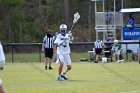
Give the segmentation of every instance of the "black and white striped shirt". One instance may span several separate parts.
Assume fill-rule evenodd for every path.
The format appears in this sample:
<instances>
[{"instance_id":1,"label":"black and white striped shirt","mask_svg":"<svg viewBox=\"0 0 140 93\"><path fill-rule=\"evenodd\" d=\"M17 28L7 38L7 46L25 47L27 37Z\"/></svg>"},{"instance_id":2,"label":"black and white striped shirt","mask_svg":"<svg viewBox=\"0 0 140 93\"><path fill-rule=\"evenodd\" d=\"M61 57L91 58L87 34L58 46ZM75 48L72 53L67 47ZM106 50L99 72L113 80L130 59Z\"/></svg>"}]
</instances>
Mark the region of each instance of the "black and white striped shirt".
<instances>
[{"instance_id":1,"label":"black and white striped shirt","mask_svg":"<svg viewBox=\"0 0 140 93\"><path fill-rule=\"evenodd\" d=\"M51 37L45 36L43 40L44 46L46 48L53 48L54 44L53 41L53 37Z\"/></svg>"},{"instance_id":2,"label":"black and white striped shirt","mask_svg":"<svg viewBox=\"0 0 140 93\"><path fill-rule=\"evenodd\" d=\"M104 44L102 41L96 41L94 42L95 48L103 48Z\"/></svg>"}]
</instances>

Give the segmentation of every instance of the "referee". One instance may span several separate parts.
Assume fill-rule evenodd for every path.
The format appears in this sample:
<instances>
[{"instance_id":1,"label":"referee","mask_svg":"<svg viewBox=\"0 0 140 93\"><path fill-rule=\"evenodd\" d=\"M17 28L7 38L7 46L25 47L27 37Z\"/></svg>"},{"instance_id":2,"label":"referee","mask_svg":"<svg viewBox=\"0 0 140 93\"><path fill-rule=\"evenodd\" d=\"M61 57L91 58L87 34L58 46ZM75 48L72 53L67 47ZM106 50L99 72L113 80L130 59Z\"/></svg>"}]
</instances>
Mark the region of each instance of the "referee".
<instances>
[{"instance_id":1,"label":"referee","mask_svg":"<svg viewBox=\"0 0 140 93\"><path fill-rule=\"evenodd\" d=\"M104 46L104 44L100 39L98 36L97 41L94 42L95 50L96 58L95 63L98 63L100 54L101 54L102 50Z\"/></svg>"},{"instance_id":2,"label":"referee","mask_svg":"<svg viewBox=\"0 0 140 93\"><path fill-rule=\"evenodd\" d=\"M47 71L47 66L49 62L49 68L48 69L52 70L53 68L51 66L51 62L53 55L53 37L51 31L52 30L48 30L47 35L44 37L42 45L42 51L46 50L45 51L45 68Z\"/></svg>"}]
</instances>

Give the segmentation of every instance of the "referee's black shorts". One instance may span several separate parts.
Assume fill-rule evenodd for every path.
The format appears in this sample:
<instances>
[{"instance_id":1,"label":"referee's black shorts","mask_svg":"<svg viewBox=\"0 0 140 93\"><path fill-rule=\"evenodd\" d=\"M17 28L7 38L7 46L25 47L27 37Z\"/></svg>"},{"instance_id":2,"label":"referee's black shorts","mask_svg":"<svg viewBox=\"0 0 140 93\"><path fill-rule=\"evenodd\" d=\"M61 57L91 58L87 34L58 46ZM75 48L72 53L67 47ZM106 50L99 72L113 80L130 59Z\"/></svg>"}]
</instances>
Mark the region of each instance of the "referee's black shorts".
<instances>
[{"instance_id":1,"label":"referee's black shorts","mask_svg":"<svg viewBox=\"0 0 140 93\"><path fill-rule=\"evenodd\" d=\"M53 56L53 48L45 48L45 57L52 58Z\"/></svg>"},{"instance_id":2,"label":"referee's black shorts","mask_svg":"<svg viewBox=\"0 0 140 93\"><path fill-rule=\"evenodd\" d=\"M95 48L95 53L97 54L101 54L102 50L102 48Z\"/></svg>"}]
</instances>

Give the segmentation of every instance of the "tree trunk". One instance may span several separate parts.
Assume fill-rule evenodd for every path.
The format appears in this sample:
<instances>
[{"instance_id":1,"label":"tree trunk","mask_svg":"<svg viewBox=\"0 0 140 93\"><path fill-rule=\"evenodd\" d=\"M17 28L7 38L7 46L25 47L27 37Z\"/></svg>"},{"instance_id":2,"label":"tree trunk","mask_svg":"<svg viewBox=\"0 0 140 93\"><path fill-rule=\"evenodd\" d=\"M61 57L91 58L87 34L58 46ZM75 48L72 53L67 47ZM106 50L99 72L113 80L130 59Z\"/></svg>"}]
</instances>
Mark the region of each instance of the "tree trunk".
<instances>
[{"instance_id":1,"label":"tree trunk","mask_svg":"<svg viewBox=\"0 0 140 93\"><path fill-rule=\"evenodd\" d=\"M22 40L22 27L21 20L19 26L20 24L20 34L19 38L20 40L19 41L21 44Z\"/></svg>"},{"instance_id":2,"label":"tree trunk","mask_svg":"<svg viewBox=\"0 0 140 93\"><path fill-rule=\"evenodd\" d=\"M12 34L11 27L10 16L10 12L11 10L9 6L8 11L8 29L9 35L8 40L9 38L9 42L12 42Z\"/></svg>"},{"instance_id":3,"label":"tree trunk","mask_svg":"<svg viewBox=\"0 0 140 93\"><path fill-rule=\"evenodd\" d=\"M66 24L67 24L71 23L69 22L70 18L70 17L69 13L70 15L69 10L69 0L64 0L64 19Z\"/></svg>"},{"instance_id":4,"label":"tree trunk","mask_svg":"<svg viewBox=\"0 0 140 93\"><path fill-rule=\"evenodd\" d=\"M89 5L88 14L88 24L89 36L89 40L88 41L92 40L91 39L91 34L92 36L91 32L92 34L91 29L91 1L89 1Z\"/></svg>"},{"instance_id":5,"label":"tree trunk","mask_svg":"<svg viewBox=\"0 0 140 93\"><path fill-rule=\"evenodd\" d=\"M38 3L39 6L38 7L39 10L38 10L40 17L40 24L42 24L43 20L42 8L41 7L42 5L41 0L39 0Z\"/></svg>"}]
</instances>

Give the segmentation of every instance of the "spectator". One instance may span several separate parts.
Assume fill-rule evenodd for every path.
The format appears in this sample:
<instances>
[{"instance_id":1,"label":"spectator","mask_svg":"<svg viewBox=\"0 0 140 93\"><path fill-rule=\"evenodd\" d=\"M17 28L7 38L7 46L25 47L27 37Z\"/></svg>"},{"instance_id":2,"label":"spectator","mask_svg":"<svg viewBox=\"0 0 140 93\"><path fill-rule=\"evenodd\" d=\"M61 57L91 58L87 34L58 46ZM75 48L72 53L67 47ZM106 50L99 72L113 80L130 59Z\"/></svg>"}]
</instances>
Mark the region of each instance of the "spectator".
<instances>
[{"instance_id":1,"label":"spectator","mask_svg":"<svg viewBox=\"0 0 140 93\"><path fill-rule=\"evenodd\" d=\"M116 63L124 62L123 56L122 55L122 51L121 44L118 44L118 40L114 40L114 44L112 48L112 49L114 52L114 54L116 58Z\"/></svg>"},{"instance_id":2,"label":"spectator","mask_svg":"<svg viewBox=\"0 0 140 93\"><path fill-rule=\"evenodd\" d=\"M53 55L53 37L51 31L52 30L48 30L47 35L44 37L42 45L42 51L46 50L45 51L45 68L47 71L47 66L49 62L49 68L50 70L54 68L51 67L51 62Z\"/></svg>"},{"instance_id":3,"label":"spectator","mask_svg":"<svg viewBox=\"0 0 140 93\"><path fill-rule=\"evenodd\" d=\"M99 59L99 58L104 47L104 43L101 41L99 37L98 36L97 41L94 42L95 50L96 58L95 63L98 63Z\"/></svg>"},{"instance_id":4,"label":"spectator","mask_svg":"<svg viewBox=\"0 0 140 93\"><path fill-rule=\"evenodd\" d=\"M105 15L106 26L107 25L111 25L113 21L113 15L110 11L109 9Z\"/></svg>"},{"instance_id":5,"label":"spectator","mask_svg":"<svg viewBox=\"0 0 140 93\"><path fill-rule=\"evenodd\" d=\"M127 27L132 28L134 28L134 17L133 19L132 14L129 14L129 17Z\"/></svg>"},{"instance_id":6,"label":"spectator","mask_svg":"<svg viewBox=\"0 0 140 93\"><path fill-rule=\"evenodd\" d=\"M112 46L114 45L110 44L114 41L113 40L112 38L109 38L105 41L107 42L104 47L104 49L105 51L104 50L105 56L105 57L110 58L111 58L111 63L113 61L112 57L112 53L111 49L112 51ZM105 52L106 50L108 52Z\"/></svg>"}]
</instances>

